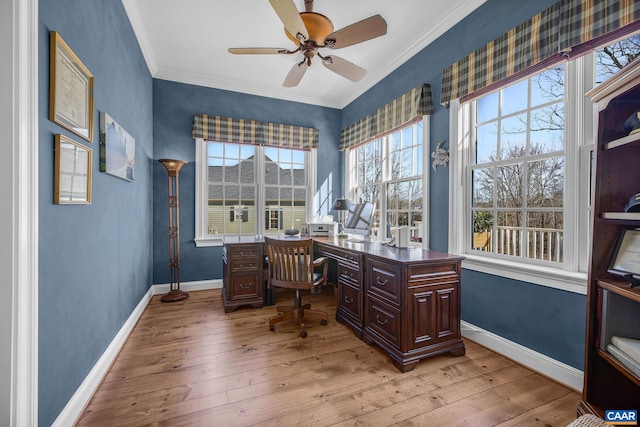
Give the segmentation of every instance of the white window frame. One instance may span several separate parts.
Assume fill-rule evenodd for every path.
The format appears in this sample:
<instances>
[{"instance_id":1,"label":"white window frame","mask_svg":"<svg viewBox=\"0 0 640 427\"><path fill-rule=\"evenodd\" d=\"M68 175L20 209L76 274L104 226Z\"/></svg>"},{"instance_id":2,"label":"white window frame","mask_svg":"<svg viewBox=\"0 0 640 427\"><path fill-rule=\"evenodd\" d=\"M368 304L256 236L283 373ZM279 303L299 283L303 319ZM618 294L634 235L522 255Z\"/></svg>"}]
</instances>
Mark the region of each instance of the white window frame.
<instances>
[{"instance_id":1,"label":"white window frame","mask_svg":"<svg viewBox=\"0 0 640 427\"><path fill-rule=\"evenodd\" d=\"M207 141L202 138L195 138L196 151L195 210L195 235L194 240L197 247L223 246L224 242L224 235L210 235L208 232L208 217L207 213L208 205L208 152ZM316 201L315 193L316 183L317 153L316 149L309 150L308 163L306 168L307 180L307 194L306 217L307 221L312 217L312 213L316 211L315 205ZM258 231L264 229L264 194L257 190L256 199L256 225ZM260 177L264 172L264 165L260 162L256 162L256 177Z\"/></svg>"},{"instance_id":2,"label":"white window frame","mask_svg":"<svg viewBox=\"0 0 640 427\"><path fill-rule=\"evenodd\" d=\"M431 154L430 145L430 116L422 116L423 138L422 137L423 144L422 175L423 183L422 228L421 232L422 238L422 248L429 249L429 181L430 168L429 159ZM388 166L388 157L389 151L387 137L382 137L382 176L380 192L380 199L376 205L376 209L379 214L380 224L379 226L380 230L386 230L387 193L386 188L386 184L391 182L391 172ZM355 150L349 149L345 151L345 167L344 171L346 192L348 198L353 201L355 200L355 187L357 179L352 173L356 161ZM378 237L379 240L387 240L381 233ZM416 246L416 242L412 242L412 246ZM401 128L394 130L394 132L400 130ZM415 123L408 125L412 127Z\"/></svg>"},{"instance_id":3,"label":"white window frame","mask_svg":"<svg viewBox=\"0 0 640 427\"><path fill-rule=\"evenodd\" d=\"M468 165L473 163L471 145L474 133L472 120L473 100L462 105L458 99L450 102L450 150L451 154L449 210L450 214L449 233L449 252L464 255L463 268L586 295L590 215L589 202L590 154L594 147L595 115L593 104L584 94L591 88L595 71L593 53L565 62L565 95L564 100L565 126L564 253L564 260L555 267L532 262L515 261L489 254L482 254L470 250L471 244L471 179Z\"/></svg>"}]
</instances>

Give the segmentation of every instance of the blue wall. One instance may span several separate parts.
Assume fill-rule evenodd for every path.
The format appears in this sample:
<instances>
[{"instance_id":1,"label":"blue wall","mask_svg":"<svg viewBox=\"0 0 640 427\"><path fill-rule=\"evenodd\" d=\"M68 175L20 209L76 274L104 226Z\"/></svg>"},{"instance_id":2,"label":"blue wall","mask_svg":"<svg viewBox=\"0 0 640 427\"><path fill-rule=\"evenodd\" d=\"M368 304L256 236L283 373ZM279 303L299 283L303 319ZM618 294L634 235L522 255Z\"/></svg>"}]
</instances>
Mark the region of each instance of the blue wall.
<instances>
[{"instance_id":1,"label":"blue wall","mask_svg":"<svg viewBox=\"0 0 640 427\"><path fill-rule=\"evenodd\" d=\"M331 203L336 196L341 195L341 154L338 150L340 131L340 110L190 85L161 80L154 80L153 90L154 96L154 158L174 158L189 161L181 170L179 178L180 210L181 281L222 279L222 247L196 248L194 240L195 232L195 142L191 135L194 114L201 113L312 127L319 129L319 138L317 182L322 191L322 204L318 209L325 214L329 213L327 203ZM154 283L167 283L169 278L167 229L168 225L167 174L163 166L156 162L153 167L154 177Z\"/></svg>"},{"instance_id":2,"label":"blue wall","mask_svg":"<svg viewBox=\"0 0 640 427\"><path fill-rule=\"evenodd\" d=\"M39 188L39 423L42 427L51 425L152 284L152 157L153 143L152 80L121 2L117 0L44 0L39 3L40 25L39 30ZM51 30L56 30L95 77L94 139L92 144L48 120L49 34ZM93 199L91 205L53 205L54 136L58 132L93 149ZM135 182L130 182L99 172L99 151L98 136L100 111L106 111L136 139Z\"/></svg>"}]
</instances>

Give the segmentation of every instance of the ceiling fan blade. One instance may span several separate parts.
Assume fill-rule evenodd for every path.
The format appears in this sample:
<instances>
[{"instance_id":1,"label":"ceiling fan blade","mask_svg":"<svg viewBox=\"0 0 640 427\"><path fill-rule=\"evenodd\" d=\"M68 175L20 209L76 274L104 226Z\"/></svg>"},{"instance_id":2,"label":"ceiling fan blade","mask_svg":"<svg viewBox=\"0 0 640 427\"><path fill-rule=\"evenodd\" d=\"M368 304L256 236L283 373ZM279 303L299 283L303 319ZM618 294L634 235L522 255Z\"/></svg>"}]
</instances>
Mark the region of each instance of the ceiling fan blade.
<instances>
[{"instance_id":1,"label":"ceiling fan blade","mask_svg":"<svg viewBox=\"0 0 640 427\"><path fill-rule=\"evenodd\" d=\"M294 64L294 65L286 77L283 83L283 87L294 87L298 85L305 73L308 67L307 63L308 62L304 61L299 63Z\"/></svg>"},{"instance_id":2,"label":"ceiling fan blade","mask_svg":"<svg viewBox=\"0 0 640 427\"><path fill-rule=\"evenodd\" d=\"M234 54L271 54L286 53L288 49L280 48L229 48L227 52Z\"/></svg>"},{"instance_id":3,"label":"ceiling fan blade","mask_svg":"<svg viewBox=\"0 0 640 427\"><path fill-rule=\"evenodd\" d=\"M379 14L373 16L345 27L328 35L325 40L326 47L335 49L342 48L366 41L386 34L387 30L387 23Z\"/></svg>"},{"instance_id":4,"label":"ceiling fan blade","mask_svg":"<svg viewBox=\"0 0 640 427\"><path fill-rule=\"evenodd\" d=\"M294 0L269 0L273 8L289 33L295 36L299 41L302 36L302 41L307 40L309 36L307 29L293 1Z\"/></svg>"},{"instance_id":5,"label":"ceiling fan blade","mask_svg":"<svg viewBox=\"0 0 640 427\"><path fill-rule=\"evenodd\" d=\"M331 55L332 56L325 57L322 62L325 67L338 74L354 82L358 81L363 78L366 74L366 70L353 63L342 58Z\"/></svg>"}]
</instances>

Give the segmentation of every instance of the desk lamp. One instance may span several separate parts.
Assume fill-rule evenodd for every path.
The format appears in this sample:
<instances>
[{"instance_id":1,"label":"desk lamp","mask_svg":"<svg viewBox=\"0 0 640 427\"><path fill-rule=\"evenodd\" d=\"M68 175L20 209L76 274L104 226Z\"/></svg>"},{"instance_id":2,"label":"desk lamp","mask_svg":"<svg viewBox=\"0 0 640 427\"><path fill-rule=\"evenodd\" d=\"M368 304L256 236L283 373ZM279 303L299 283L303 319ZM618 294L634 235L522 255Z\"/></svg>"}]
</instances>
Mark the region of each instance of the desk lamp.
<instances>
[{"instance_id":1,"label":"desk lamp","mask_svg":"<svg viewBox=\"0 0 640 427\"><path fill-rule=\"evenodd\" d=\"M332 210L337 211L339 216L340 231L337 238L346 238L347 236L344 231L344 212L349 210L350 200L343 198L336 198L333 204Z\"/></svg>"}]
</instances>

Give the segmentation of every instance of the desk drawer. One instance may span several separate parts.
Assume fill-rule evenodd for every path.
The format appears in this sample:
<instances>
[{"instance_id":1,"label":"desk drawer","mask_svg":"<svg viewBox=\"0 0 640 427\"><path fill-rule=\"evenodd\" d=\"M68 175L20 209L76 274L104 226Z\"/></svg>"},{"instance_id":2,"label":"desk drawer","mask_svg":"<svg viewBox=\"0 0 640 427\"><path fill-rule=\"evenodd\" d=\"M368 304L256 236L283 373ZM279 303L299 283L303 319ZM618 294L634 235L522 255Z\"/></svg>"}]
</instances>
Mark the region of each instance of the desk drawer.
<instances>
[{"instance_id":1,"label":"desk drawer","mask_svg":"<svg viewBox=\"0 0 640 427\"><path fill-rule=\"evenodd\" d=\"M326 245L318 242L318 250L322 255L336 260L342 264L348 264L354 268L358 269L360 264L360 254L352 252L335 247L331 245Z\"/></svg>"},{"instance_id":2,"label":"desk drawer","mask_svg":"<svg viewBox=\"0 0 640 427\"><path fill-rule=\"evenodd\" d=\"M241 246L232 246L227 249L228 253L228 257L231 262L237 261L241 261L252 260L259 261L262 257L262 245L243 245Z\"/></svg>"},{"instance_id":3,"label":"desk drawer","mask_svg":"<svg viewBox=\"0 0 640 427\"><path fill-rule=\"evenodd\" d=\"M338 279L343 282L347 283L359 289L361 280L360 277L360 272L356 269L340 264L338 266Z\"/></svg>"},{"instance_id":4,"label":"desk drawer","mask_svg":"<svg viewBox=\"0 0 640 427\"><path fill-rule=\"evenodd\" d=\"M401 320L400 311L391 305L383 301L369 295L366 304L366 317L365 319L367 327L371 329L381 336L387 341L396 347L400 347L400 330Z\"/></svg>"},{"instance_id":5,"label":"desk drawer","mask_svg":"<svg viewBox=\"0 0 640 427\"><path fill-rule=\"evenodd\" d=\"M390 301L399 305L402 293L401 284L401 270L400 266L387 264L374 259L367 259L366 264L365 280L366 284L366 291L376 296Z\"/></svg>"},{"instance_id":6,"label":"desk drawer","mask_svg":"<svg viewBox=\"0 0 640 427\"><path fill-rule=\"evenodd\" d=\"M235 260L230 263L230 268L232 272L236 272L249 271L255 270L262 269L263 264L260 259L243 259L241 260Z\"/></svg>"},{"instance_id":7,"label":"desk drawer","mask_svg":"<svg viewBox=\"0 0 640 427\"><path fill-rule=\"evenodd\" d=\"M351 316L357 321L362 322L362 297L360 291L357 289L344 283L340 283L339 288L339 302L340 306L345 313Z\"/></svg>"},{"instance_id":8,"label":"desk drawer","mask_svg":"<svg viewBox=\"0 0 640 427\"><path fill-rule=\"evenodd\" d=\"M236 274L231 277L231 286L227 289L228 293L227 298L233 301L262 296L262 292L261 273L251 273L247 274Z\"/></svg>"}]
</instances>

